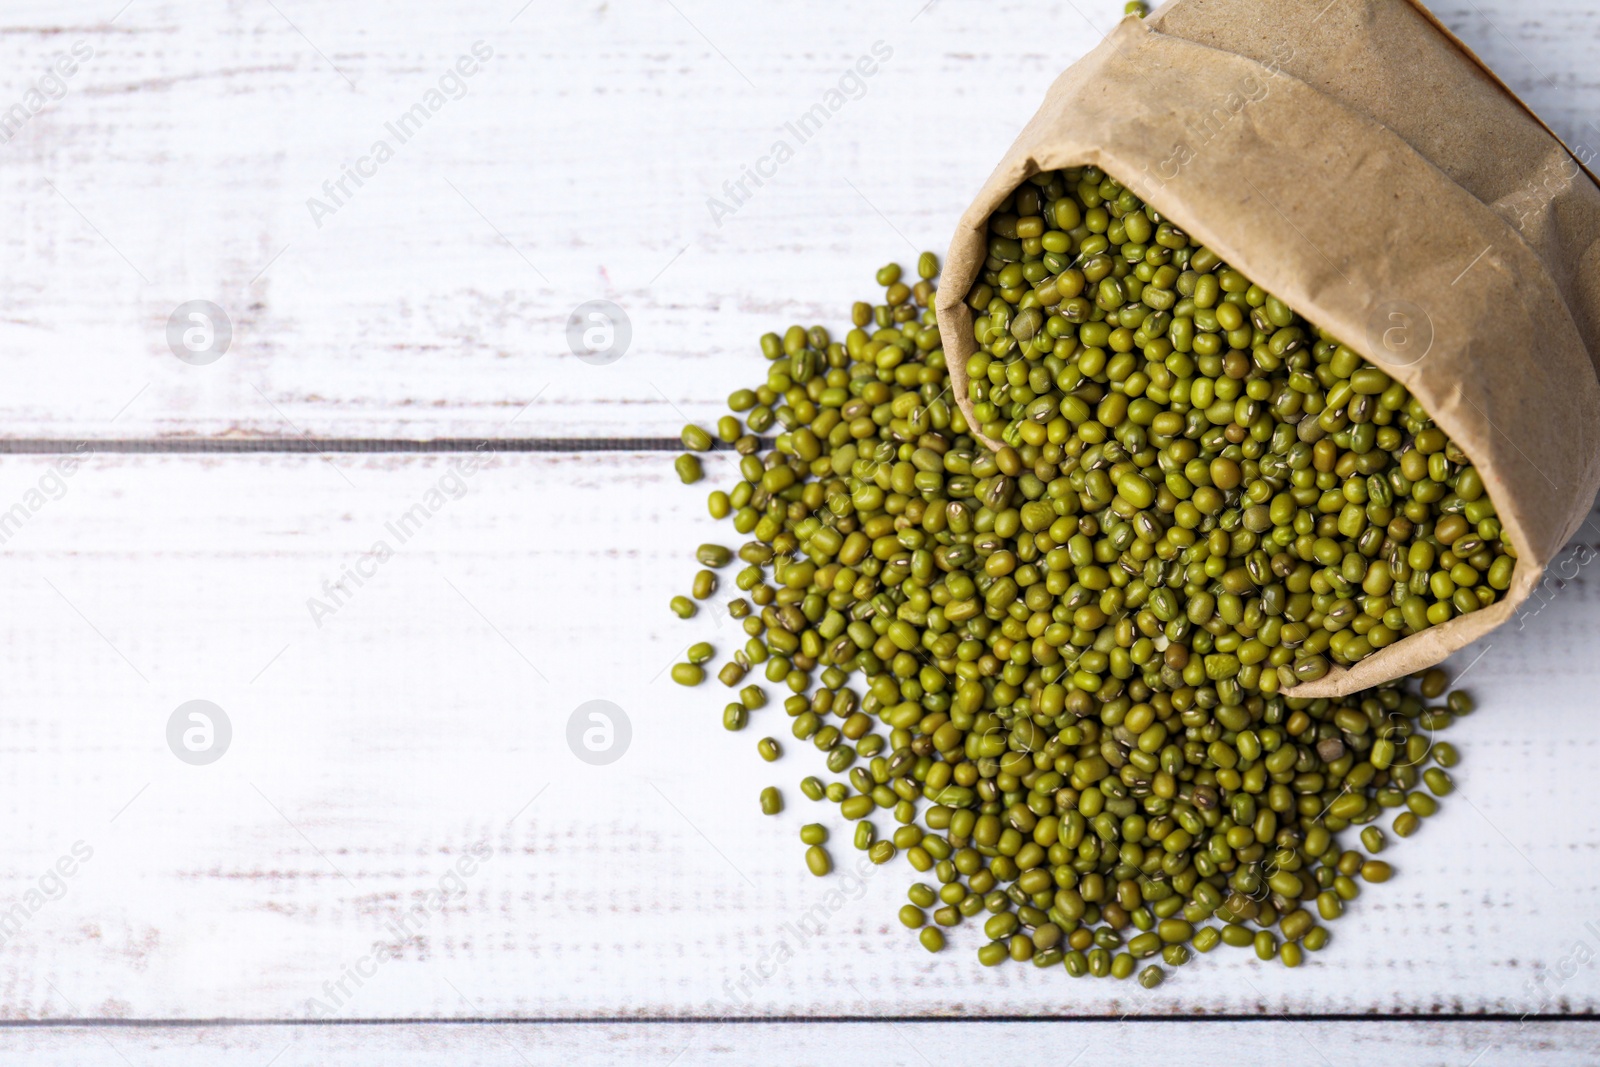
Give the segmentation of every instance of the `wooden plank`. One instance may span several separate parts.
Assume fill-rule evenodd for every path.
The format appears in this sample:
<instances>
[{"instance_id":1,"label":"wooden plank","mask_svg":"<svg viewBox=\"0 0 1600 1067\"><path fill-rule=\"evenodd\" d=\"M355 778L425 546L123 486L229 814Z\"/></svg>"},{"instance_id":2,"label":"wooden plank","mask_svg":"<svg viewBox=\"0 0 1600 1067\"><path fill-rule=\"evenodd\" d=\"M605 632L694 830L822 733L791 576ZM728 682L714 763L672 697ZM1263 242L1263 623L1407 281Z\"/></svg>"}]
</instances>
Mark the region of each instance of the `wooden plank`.
<instances>
[{"instance_id":1,"label":"wooden plank","mask_svg":"<svg viewBox=\"0 0 1600 1067\"><path fill-rule=\"evenodd\" d=\"M1591 64L1582 63L1577 57L1593 48L1589 43L1600 38L1600 13L1588 6L1563 0L1530 4L1478 4L1468 0L1441 0L1428 6L1467 45L1578 154L1592 161L1600 151L1600 133L1594 101L1600 90L1600 80Z\"/></svg>"},{"instance_id":2,"label":"wooden plank","mask_svg":"<svg viewBox=\"0 0 1600 1067\"><path fill-rule=\"evenodd\" d=\"M1464 754L1458 793L1418 836L1392 849L1398 877L1354 904L1327 948L1296 973L1224 949L1179 971L1154 995L1128 983L1072 982L1060 971L976 967L977 929L957 929L948 952L929 957L893 918L913 873L903 864L818 881L804 872L796 829L814 818L833 826L841 871L858 862L837 814L803 800L794 785L822 762L799 742L774 766L755 758L756 738L789 734L775 705L739 735L720 728L721 686L684 691L663 674L689 641L708 638L726 651L740 634L714 610L684 624L665 609L693 572L692 546L727 533L703 515L703 489L678 486L663 455L492 455L470 473L451 473L464 456L91 456L58 483L50 456L0 457L0 502L21 501L29 517L5 533L11 578L0 638L5 714L0 750L0 1003L7 1018L245 1019L825 1015L1039 1016L1058 1013L1600 1012L1600 984L1584 956L1600 948L1600 813L1588 802L1600 722L1595 714L1600 601L1584 567L1532 618L1458 657L1484 710L1450 731ZM187 765L168 747L168 718L197 698L221 706L233 726L230 748L209 766ZM581 762L567 742L572 713L592 699L614 702L631 722L630 747L608 766ZM762 817L755 796L774 782L789 795L783 815ZM349 566L366 574L344 597L323 589ZM364 558L382 540L393 554Z\"/></svg>"},{"instance_id":3,"label":"wooden plank","mask_svg":"<svg viewBox=\"0 0 1600 1067\"><path fill-rule=\"evenodd\" d=\"M41 1067L125 1067L129 1062L158 1067L271 1062L276 1067L337 1063L344 1067L405 1067L438 1063L616 1065L651 1063L682 1065L829 1065L833 1067L919 1067L941 1062L1089 1062L1112 1055L1116 1062L1164 1062L1180 1049L1182 1062L1200 1067L1275 1067L1286 1062L1360 1064L1369 1067L1463 1067L1466 1063L1588 1067L1600 1024L1573 1022L1261 1022L1064 1023L879 1023L624 1025L598 1023L573 1026L428 1026L322 1027L302 1026L0 1031L0 1045L10 1061Z\"/></svg>"},{"instance_id":4,"label":"wooden plank","mask_svg":"<svg viewBox=\"0 0 1600 1067\"><path fill-rule=\"evenodd\" d=\"M67 13L55 2L10 3L0 35L5 107L21 99L77 41L92 52L53 101L2 145L0 275L10 305L0 320L0 434L31 437L327 434L331 436L658 435L714 413L717 400L756 375L754 339L791 321L840 323L879 262L944 247L954 220L1062 67L1086 51L1120 14L1120 3L994 3L977 19L936 0L752 9L723 0L519 7L518 0L398 8L292 2L238 5L154 0ZM1440 14L1574 143L1595 144L1600 84L1589 61L1600 32L1596 14L1569 2L1443 4ZM632 346L617 364L595 368L573 358L566 337L569 314L595 298L616 302L631 320ZM179 362L167 345L168 317L193 299L225 307L234 332L229 352L207 367ZM494 54L404 143L385 126L419 103L479 40ZM770 154L777 138L795 154L745 197L725 188ZM358 187L324 192L383 139L395 154ZM844 80L846 95L805 143L787 128ZM864 56L877 67L871 78L847 75Z\"/></svg>"}]
</instances>

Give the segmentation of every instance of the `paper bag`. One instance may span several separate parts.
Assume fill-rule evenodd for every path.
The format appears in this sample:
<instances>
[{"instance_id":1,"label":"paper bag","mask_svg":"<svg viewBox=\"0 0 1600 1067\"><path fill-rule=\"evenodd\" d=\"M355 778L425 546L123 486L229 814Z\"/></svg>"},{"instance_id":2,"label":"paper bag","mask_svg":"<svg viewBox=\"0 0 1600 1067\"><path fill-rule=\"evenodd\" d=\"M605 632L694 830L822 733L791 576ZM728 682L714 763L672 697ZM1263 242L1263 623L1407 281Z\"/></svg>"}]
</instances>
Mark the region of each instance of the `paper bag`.
<instances>
[{"instance_id":1,"label":"paper bag","mask_svg":"<svg viewBox=\"0 0 1600 1067\"><path fill-rule=\"evenodd\" d=\"M1096 164L1259 284L1402 382L1479 468L1518 559L1510 589L1494 605L1405 638L1355 664L1289 690L1298 697L1343 694L1432 665L1509 619L1583 520L1600 485L1600 189L1591 173L1456 39L1423 10L1403 0L1174 0L1147 19L1127 18L1099 46L1064 72L959 222L945 265L936 307L954 393L973 426L964 365L975 347L966 293L984 265L986 220L1004 197L1035 172Z\"/></svg>"}]
</instances>

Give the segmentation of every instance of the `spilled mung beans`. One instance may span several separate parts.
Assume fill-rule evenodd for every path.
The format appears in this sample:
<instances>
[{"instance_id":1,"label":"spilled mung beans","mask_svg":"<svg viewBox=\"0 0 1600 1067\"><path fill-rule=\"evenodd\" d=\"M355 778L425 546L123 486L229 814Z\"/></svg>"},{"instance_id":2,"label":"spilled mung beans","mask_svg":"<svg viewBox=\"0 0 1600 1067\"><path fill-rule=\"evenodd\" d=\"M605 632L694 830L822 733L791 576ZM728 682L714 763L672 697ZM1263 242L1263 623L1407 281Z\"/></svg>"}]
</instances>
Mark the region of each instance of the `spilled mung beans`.
<instances>
[{"instance_id":1,"label":"spilled mung beans","mask_svg":"<svg viewBox=\"0 0 1600 1067\"><path fill-rule=\"evenodd\" d=\"M996 454L979 447L949 395L942 348L931 310L938 261L925 253L911 285L896 266L879 272L883 301L855 304L845 338L798 325L761 339L767 381L728 398L743 426L717 425L743 455L737 484L709 495L708 510L750 539L734 551L746 643L729 665L756 668L780 690L793 737L815 749L834 780L804 777L800 792L857 824L852 843L878 865L900 856L932 881L913 884L899 918L929 952L943 951L947 929L982 926L981 964L1023 963L1159 986L1168 969L1227 944L1294 968L1329 943L1328 927L1366 885L1389 880L1391 867L1335 840L1357 826L1369 854L1383 848L1380 819L1405 838L1435 811L1459 755L1433 736L1473 707L1437 670L1338 699L1295 698L1280 684L1302 675L1275 650L1333 649L1322 624L1349 601L1377 626L1337 562L1296 556L1302 513L1316 541L1336 539L1318 502L1350 475L1343 444L1329 465L1312 450L1309 500L1292 497L1291 536L1280 545L1258 510L1297 487L1294 463L1266 464L1277 429L1257 441L1256 420L1205 425L1184 415L1163 440L1146 421L1084 418L1063 441L998 425L1014 442ZM1143 475L1181 440L1179 473L1206 506L1179 518L1173 483ZM739 730L769 703L765 688L752 683L724 710L724 726ZM801 830L806 867L820 877L833 869L820 822ZM1139 372L1095 381L1100 405ZM768 762L783 756L777 740L763 737L757 751ZM1461 498L1445 470L1437 503ZM1060 395L1085 401L1087 375ZM892 834L879 840L873 817L893 819ZM1198 458L1210 479L1182 474ZM1385 532L1396 516L1367 516Z\"/></svg>"}]
</instances>

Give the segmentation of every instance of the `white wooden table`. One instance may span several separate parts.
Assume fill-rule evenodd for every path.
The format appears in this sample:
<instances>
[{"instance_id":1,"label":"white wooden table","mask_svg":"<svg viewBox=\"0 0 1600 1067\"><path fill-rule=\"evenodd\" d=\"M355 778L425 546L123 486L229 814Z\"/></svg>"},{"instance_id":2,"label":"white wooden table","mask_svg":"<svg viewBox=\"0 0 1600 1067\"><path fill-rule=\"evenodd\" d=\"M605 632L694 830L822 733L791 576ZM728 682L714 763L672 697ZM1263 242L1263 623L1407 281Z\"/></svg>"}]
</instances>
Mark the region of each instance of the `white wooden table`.
<instances>
[{"instance_id":1,"label":"white wooden table","mask_svg":"<svg viewBox=\"0 0 1600 1067\"><path fill-rule=\"evenodd\" d=\"M25 111L1 149L0 530L8 603L0 624L0 1049L6 1063L922 1063L955 1057L1093 1063L1120 1045L1208 1062L1590 1063L1600 1036L1600 796L1599 597L1585 568L1525 623L1459 655L1483 711L1458 728L1461 794L1394 854L1399 876L1355 905L1328 948L1295 973L1221 951L1180 970L1159 991L974 962L975 930L931 958L893 920L911 873L903 864L821 882L804 873L795 828L817 815L794 784L820 766L799 749L769 767L752 750L777 710L740 735L721 730L716 692L676 688L663 673L690 639L734 640L712 611L685 625L665 610L692 573L691 546L726 534L672 475L663 439L759 374L754 338L791 321L838 323L880 262L943 246L954 219L1060 68L1087 50L1121 13L1111 1L759 5L692 0L427 4L10 0L0 12L0 107ZM1573 0L1459 0L1435 10L1572 144L1600 144L1599 14ZM726 189L878 42L876 72L742 204ZM626 309L632 345L608 367L573 359L565 339L568 313L595 298ZM591 767L568 750L568 717L597 698L624 709L632 739L620 760ZM229 351L205 366L174 358L167 319L188 300L214 301L232 324ZM168 746L168 719L188 700L213 701L232 726L222 758L190 766ZM761 817L755 794L775 782L790 796L781 818ZM421 103L428 118L403 143L386 127ZM350 566L365 576L343 599L323 590ZM57 54L79 57L70 77L50 78ZM970 147L952 158L930 147L958 137ZM412 514L404 545L386 525Z\"/></svg>"}]
</instances>

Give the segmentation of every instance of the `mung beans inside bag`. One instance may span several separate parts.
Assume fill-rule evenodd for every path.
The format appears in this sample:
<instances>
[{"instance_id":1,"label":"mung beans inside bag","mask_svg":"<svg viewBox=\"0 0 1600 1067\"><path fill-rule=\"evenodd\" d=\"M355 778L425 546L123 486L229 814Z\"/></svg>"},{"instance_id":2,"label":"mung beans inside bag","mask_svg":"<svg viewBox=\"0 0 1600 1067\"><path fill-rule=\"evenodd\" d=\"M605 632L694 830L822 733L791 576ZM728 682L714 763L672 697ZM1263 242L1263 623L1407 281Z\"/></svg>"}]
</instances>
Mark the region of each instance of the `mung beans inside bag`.
<instances>
[{"instance_id":1,"label":"mung beans inside bag","mask_svg":"<svg viewBox=\"0 0 1600 1067\"><path fill-rule=\"evenodd\" d=\"M1491 605L1424 629L1295 687L1297 697L1343 694L1432 665L1510 618L1585 516L1600 485L1600 390L1594 358L1600 342L1600 187L1556 138L1425 11L1402 0L1352 0L1335 4L1241 0L1175 0L1146 20L1127 18L1098 48L1064 72L957 226L939 293L938 310L955 397L979 433L966 375L976 313L966 299L989 261L989 221L997 206L1041 172L1091 167L1114 177L1171 224L1403 386L1473 465L1518 560L1508 587Z\"/></svg>"}]
</instances>

